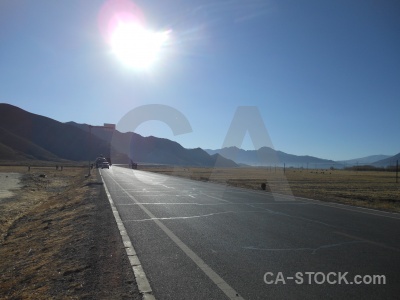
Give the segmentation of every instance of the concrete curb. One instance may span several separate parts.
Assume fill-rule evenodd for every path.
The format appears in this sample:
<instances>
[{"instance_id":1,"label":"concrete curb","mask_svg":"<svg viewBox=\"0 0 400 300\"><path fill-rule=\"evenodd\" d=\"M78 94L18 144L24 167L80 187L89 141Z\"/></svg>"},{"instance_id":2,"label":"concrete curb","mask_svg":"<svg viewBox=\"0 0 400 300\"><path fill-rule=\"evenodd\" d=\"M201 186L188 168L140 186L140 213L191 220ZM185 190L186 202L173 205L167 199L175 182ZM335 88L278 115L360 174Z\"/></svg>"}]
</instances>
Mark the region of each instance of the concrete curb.
<instances>
[{"instance_id":1,"label":"concrete curb","mask_svg":"<svg viewBox=\"0 0 400 300\"><path fill-rule=\"evenodd\" d=\"M100 174L106 194L110 203L111 208L119 230L121 235L122 239L128 258L134 274L139 291L142 295L143 300L155 300L151 287L138 257L129 237L126 230L124 225L121 219L118 211L113 201L103 178L101 171Z\"/></svg>"}]
</instances>

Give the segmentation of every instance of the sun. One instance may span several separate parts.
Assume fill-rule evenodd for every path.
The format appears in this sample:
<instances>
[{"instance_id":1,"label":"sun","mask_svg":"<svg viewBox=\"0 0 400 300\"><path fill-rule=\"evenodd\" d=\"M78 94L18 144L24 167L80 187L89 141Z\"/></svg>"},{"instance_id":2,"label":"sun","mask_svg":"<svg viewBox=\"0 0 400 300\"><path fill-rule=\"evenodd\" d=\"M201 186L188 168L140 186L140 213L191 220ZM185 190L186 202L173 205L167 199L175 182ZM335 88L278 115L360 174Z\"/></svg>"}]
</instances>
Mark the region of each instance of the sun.
<instances>
[{"instance_id":1,"label":"sun","mask_svg":"<svg viewBox=\"0 0 400 300\"><path fill-rule=\"evenodd\" d=\"M160 53L168 38L169 33L168 31L162 32L155 32L145 28L140 23L132 22L119 22L112 31L111 36L111 47L113 52L120 61L127 67L137 69L149 69L159 57Z\"/></svg>"}]
</instances>

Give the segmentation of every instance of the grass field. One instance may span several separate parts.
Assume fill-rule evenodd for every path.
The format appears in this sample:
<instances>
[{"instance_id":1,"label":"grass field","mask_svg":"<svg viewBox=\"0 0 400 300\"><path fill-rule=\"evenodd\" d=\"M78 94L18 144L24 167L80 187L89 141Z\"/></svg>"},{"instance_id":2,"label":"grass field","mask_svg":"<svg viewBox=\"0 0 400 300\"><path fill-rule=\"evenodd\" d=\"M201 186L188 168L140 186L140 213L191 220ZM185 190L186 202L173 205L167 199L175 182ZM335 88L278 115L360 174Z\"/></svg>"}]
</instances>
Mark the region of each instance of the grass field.
<instances>
[{"instance_id":1,"label":"grass field","mask_svg":"<svg viewBox=\"0 0 400 300\"><path fill-rule=\"evenodd\" d=\"M31 299L43 297L51 297L49 280L54 282L62 270L75 269L74 261L65 262L57 257L67 245L73 241L73 230L70 224L76 213L73 209L85 210L85 206L75 205L83 201L84 193L78 190L82 188L83 169L74 168L66 168L62 171L57 171L53 168L35 167L29 173L26 167L9 167L1 166L0 172L16 172L22 174L21 191L14 191L16 196L0 201L0 252L2 259L0 265L1 275L0 286L2 291L0 298L21 298ZM55 225L54 219L59 219L59 224ZM42 173L47 177L39 177ZM73 190L78 191L75 196Z\"/></svg>"},{"instance_id":2,"label":"grass field","mask_svg":"<svg viewBox=\"0 0 400 300\"><path fill-rule=\"evenodd\" d=\"M261 190L261 184L266 182L266 191L281 194L292 194L295 196L326 201L336 202L365 207L390 211L400 212L400 183L396 183L395 172L333 170L312 170L288 169L284 170L279 168L191 168L157 166L159 167L142 167L139 169L153 172L182 177L195 180L210 181L237 187L257 190Z\"/></svg>"},{"instance_id":3,"label":"grass field","mask_svg":"<svg viewBox=\"0 0 400 300\"><path fill-rule=\"evenodd\" d=\"M26 166L0 166L0 173L6 174L11 172L21 174L20 189L15 189L12 197L0 199L0 299L140 299L125 250L99 176L94 169L91 177L86 178L89 169L81 167L64 167L62 171L54 167L32 166L29 172Z\"/></svg>"}]
</instances>

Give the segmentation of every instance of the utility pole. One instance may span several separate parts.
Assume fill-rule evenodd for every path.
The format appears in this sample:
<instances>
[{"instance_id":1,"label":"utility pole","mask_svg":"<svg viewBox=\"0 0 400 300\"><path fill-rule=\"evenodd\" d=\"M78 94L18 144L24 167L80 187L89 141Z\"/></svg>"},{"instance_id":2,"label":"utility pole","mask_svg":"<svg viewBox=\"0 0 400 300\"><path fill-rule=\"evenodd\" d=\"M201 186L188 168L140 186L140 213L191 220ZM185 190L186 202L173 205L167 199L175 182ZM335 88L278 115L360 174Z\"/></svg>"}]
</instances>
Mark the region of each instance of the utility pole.
<instances>
[{"instance_id":1,"label":"utility pole","mask_svg":"<svg viewBox=\"0 0 400 300\"><path fill-rule=\"evenodd\" d=\"M396 183L398 183L398 168L399 166L398 161L397 159L396 166Z\"/></svg>"},{"instance_id":2,"label":"utility pole","mask_svg":"<svg viewBox=\"0 0 400 300\"><path fill-rule=\"evenodd\" d=\"M89 147L88 156L88 176L91 176L91 162L90 164L91 158L90 160L91 156L91 130L92 126L91 125L87 125L89 126L89 145L88 149Z\"/></svg>"}]
</instances>

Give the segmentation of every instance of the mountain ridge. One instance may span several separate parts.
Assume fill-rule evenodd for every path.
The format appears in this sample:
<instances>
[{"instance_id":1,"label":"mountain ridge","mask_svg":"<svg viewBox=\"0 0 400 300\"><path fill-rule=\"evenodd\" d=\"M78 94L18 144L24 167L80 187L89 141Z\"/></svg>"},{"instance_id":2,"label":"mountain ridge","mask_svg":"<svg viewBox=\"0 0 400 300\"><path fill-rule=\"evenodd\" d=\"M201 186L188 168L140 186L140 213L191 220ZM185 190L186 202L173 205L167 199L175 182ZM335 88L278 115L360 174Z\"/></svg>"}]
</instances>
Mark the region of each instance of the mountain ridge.
<instances>
[{"instance_id":1,"label":"mountain ridge","mask_svg":"<svg viewBox=\"0 0 400 300\"><path fill-rule=\"evenodd\" d=\"M240 164L245 164L255 166L278 166L312 168L316 167L318 168L341 167L338 163L332 160L323 159L307 155L300 156L286 153L282 151L276 150L269 147L262 147L257 150L245 150L232 146L214 150L206 149L205 151L210 154L214 154L217 153Z\"/></svg>"},{"instance_id":2,"label":"mountain ridge","mask_svg":"<svg viewBox=\"0 0 400 300\"><path fill-rule=\"evenodd\" d=\"M382 167L395 164L400 157L400 153L391 157L380 155L345 161L336 161L305 155L299 156L275 150L269 147L263 147L257 150L245 150L234 147L213 150L197 148L187 149L178 143L170 140L153 136L145 137L133 132L123 133L116 130L111 132L107 129L87 124L80 124L72 121L64 123L26 111L18 107L5 103L0 103L0 160L33 160L62 161L66 160L75 161L84 161L93 160L99 154L112 157L113 162L128 163L129 161L160 164L202 166L238 167L240 165L263 166L279 166L309 168L338 168L351 166L354 161L363 164ZM372 163L373 158L384 158ZM91 129L91 138L89 132L90 125Z\"/></svg>"},{"instance_id":3,"label":"mountain ridge","mask_svg":"<svg viewBox=\"0 0 400 300\"><path fill-rule=\"evenodd\" d=\"M400 159L400 157L396 158L398 155L393 156L385 155L373 155L365 157L348 160L338 161L320 158L308 155L299 155L289 154L279 150L275 150L269 147L262 147L257 150L245 150L233 146L220 149L205 149L205 151L211 155L217 153L240 164L246 164L254 166L278 166L310 168L315 168L326 169L331 167L336 168L340 168L349 167L357 165L370 165L380 167L384 167L392 164L396 159Z\"/></svg>"},{"instance_id":4,"label":"mountain ridge","mask_svg":"<svg viewBox=\"0 0 400 300\"><path fill-rule=\"evenodd\" d=\"M392 157L390 155L386 155L380 154L378 155L372 155L364 157L345 160L337 161L338 163L342 163L349 166L362 165L367 165L372 164L381 160Z\"/></svg>"},{"instance_id":5,"label":"mountain ridge","mask_svg":"<svg viewBox=\"0 0 400 300\"><path fill-rule=\"evenodd\" d=\"M121 133L116 130L111 132L106 129L92 126L90 135L88 124L80 124L73 122L63 123L44 116L34 114L7 103L0 103L0 160L14 160L83 161L93 160L99 155L111 156L113 162L127 163L131 161L149 163L195 166L208 166L237 167L236 163L227 159L216 156L211 156L201 149L186 149L176 142L155 137L144 137L135 133Z\"/></svg>"},{"instance_id":6,"label":"mountain ridge","mask_svg":"<svg viewBox=\"0 0 400 300\"><path fill-rule=\"evenodd\" d=\"M400 153L399 153L395 155L379 161L373 163L372 166L378 167L395 166L396 166L397 162L400 161Z\"/></svg>"}]
</instances>

